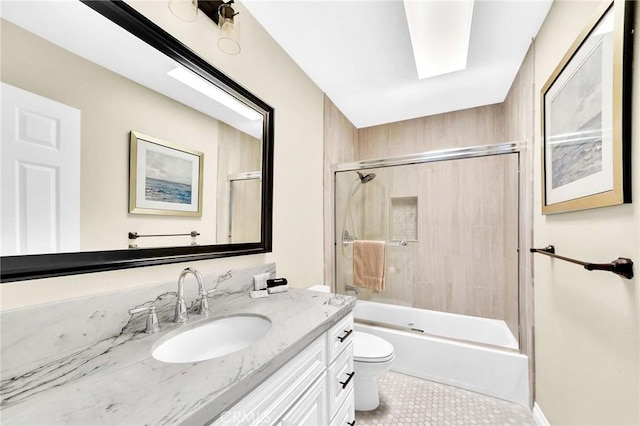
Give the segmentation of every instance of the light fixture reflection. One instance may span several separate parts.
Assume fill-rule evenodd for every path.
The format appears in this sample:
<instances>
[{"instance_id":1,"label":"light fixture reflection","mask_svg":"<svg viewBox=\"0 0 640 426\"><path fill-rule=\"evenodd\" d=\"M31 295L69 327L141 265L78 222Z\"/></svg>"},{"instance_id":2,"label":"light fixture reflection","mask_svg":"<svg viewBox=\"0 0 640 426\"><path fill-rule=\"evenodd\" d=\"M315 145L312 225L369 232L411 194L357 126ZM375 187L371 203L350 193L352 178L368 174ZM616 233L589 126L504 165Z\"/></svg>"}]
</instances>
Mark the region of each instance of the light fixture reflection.
<instances>
[{"instance_id":1,"label":"light fixture reflection","mask_svg":"<svg viewBox=\"0 0 640 426\"><path fill-rule=\"evenodd\" d=\"M262 114L247 106L206 80L192 72L180 67L178 67L168 72L167 74L184 84L225 106L252 121L258 120L262 119Z\"/></svg>"},{"instance_id":2,"label":"light fixture reflection","mask_svg":"<svg viewBox=\"0 0 640 426\"><path fill-rule=\"evenodd\" d=\"M174 15L178 18L184 21L188 22L192 22L196 21L198 12L198 0L169 0L168 4L169 8Z\"/></svg>"}]
</instances>

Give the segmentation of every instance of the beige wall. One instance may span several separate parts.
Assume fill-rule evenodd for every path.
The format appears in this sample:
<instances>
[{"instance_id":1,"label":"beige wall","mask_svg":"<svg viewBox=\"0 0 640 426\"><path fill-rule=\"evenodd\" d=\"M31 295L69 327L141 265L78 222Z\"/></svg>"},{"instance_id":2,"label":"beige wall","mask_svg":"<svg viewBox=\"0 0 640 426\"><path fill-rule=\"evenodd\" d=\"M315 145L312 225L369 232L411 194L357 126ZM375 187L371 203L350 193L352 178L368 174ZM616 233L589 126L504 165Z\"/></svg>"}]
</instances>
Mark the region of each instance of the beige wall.
<instances>
[{"instance_id":1,"label":"beige wall","mask_svg":"<svg viewBox=\"0 0 640 426\"><path fill-rule=\"evenodd\" d=\"M218 50L215 42L217 27L201 13L196 23L184 23L171 14L164 1L136 1L131 4L239 83L275 108L275 159L273 252L269 254L134 269L4 284L0 285L2 309L31 305L155 283L177 277L181 269L188 265L196 266L204 273L273 262L277 264L278 275L287 277L292 286L304 286L323 280L322 214L323 162L323 94L239 3L238 6L243 20L242 51L239 56L227 56Z\"/></svg>"},{"instance_id":2,"label":"beige wall","mask_svg":"<svg viewBox=\"0 0 640 426\"><path fill-rule=\"evenodd\" d=\"M550 423L556 425L640 425L640 295L637 278L627 280L610 273L585 271L576 265L537 255L534 259L535 306L536 400ZM539 203L534 207L534 246L555 245L558 254L593 262L607 262L618 257L629 257L638 264L640 260L640 183L640 137L640 67L637 62L640 57L640 45L636 34L633 98L632 160L633 204L546 216L541 215ZM555 1L535 41L535 86L537 95L574 40L599 6L597 2ZM540 98L536 95L536 126L534 173L534 203L541 199L540 144ZM640 7L636 12L636 23L640 23Z\"/></svg>"}]
</instances>

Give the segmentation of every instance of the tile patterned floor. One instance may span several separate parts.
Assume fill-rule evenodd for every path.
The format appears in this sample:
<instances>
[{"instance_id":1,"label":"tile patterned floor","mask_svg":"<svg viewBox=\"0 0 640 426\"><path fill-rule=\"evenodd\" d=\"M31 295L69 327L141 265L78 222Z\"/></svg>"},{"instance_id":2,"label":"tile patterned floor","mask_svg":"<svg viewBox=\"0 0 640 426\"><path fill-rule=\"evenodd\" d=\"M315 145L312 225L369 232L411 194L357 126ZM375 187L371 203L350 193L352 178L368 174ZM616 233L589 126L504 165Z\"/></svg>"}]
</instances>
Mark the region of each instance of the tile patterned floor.
<instances>
[{"instance_id":1,"label":"tile patterned floor","mask_svg":"<svg viewBox=\"0 0 640 426\"><path fill-rule=\"evenodd\" d=\"M376 410L365 412L356 412L357 426L443 426L456 425L469 426L473 425L486 426L531 426L535 424L529 410L525 407L509 402L461 389L393 372L387 372L378 377L378 382L381 404Z\"/></svg>"}]
</instances>

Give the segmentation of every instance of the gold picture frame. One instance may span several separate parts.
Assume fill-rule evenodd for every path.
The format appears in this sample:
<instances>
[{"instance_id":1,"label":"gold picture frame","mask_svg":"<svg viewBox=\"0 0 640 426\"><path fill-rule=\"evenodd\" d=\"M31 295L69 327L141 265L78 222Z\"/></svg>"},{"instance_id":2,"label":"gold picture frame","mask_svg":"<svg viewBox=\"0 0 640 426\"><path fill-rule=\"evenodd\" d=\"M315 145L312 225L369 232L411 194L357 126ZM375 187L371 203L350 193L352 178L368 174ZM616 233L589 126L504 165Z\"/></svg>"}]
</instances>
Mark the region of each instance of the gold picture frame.
<instances>
[{"instance_id":1,"label":"gold picture frame","mask_svg":"<svg viewBox=\"0 0 640 426\"><path fill-rule=\"evenodd\" d=\"M615 205L631 202L630 179L630 127L631 101L630 92L633 4L622 0L604 2L597 12L572 45L541 90L542 156L542 214L551 214Z\"/></svg>"},{"instance_id":2,"label":"gold picture frame","mask_svg":"<svg viewBox=\"0 0 640 426\"><path fill-rule=\"evenodd\" d=\"M184 216L202 216L203 175L204 153L186 148L131 130L130 135L130 177L129 200L129 213L138 214Z\"/></svg>"}]
</instances>

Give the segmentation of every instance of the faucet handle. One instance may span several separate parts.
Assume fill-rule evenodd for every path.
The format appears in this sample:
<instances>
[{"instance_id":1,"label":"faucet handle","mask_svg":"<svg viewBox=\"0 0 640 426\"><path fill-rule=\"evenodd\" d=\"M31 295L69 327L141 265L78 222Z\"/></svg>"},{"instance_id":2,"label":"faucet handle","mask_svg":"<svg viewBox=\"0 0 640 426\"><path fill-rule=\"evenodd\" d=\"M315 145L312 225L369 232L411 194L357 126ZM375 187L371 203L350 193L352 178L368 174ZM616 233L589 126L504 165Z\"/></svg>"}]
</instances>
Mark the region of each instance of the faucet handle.
<instances>
[{"instance_id":1,"label":"faucet handle","mask_svg":"<svg viewBox=\"0 0 640 426\"><path fill-rule=\"evenodd\" d=\"M144 307L134 308L129 310L129 314L132 315L144 312L147 312L146 324L145 333L150 334L156 333L160 330L159 321L156 312L156 306L142 306Z\"/></svg>"},{"instance_id":2,"label":"faucet handle","mask_svg":"<svg viewBox=\"0 0 640 426\"><path fill-rule=\"evenodd\" d=\"M200 305L199 310L199 314L207 316L211 313L210 312L209 306L207 298L217 291L216 289L212 289L204 292L206 293L200 296L199 301Z\"/></svg>"}]
</instances>

